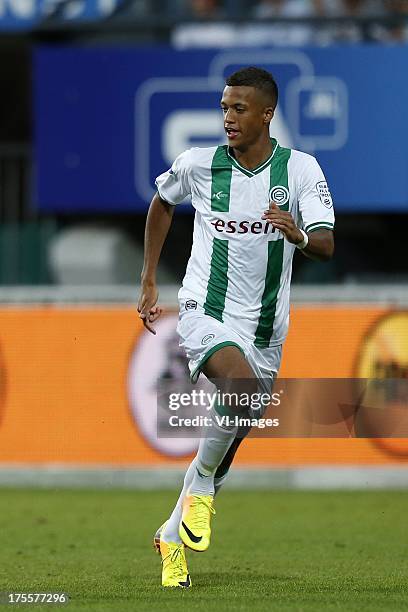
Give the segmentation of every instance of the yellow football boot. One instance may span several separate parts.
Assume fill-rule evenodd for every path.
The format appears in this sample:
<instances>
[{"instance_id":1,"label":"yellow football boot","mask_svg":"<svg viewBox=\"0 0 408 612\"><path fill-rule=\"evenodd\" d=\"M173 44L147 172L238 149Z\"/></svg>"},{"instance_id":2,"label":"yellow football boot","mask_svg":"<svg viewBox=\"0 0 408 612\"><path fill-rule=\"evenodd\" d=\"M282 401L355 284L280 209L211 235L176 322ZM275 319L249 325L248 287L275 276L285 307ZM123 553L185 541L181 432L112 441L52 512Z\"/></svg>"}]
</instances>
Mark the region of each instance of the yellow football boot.
<instances>
[{"instance_id":1,"label":"yellow football boot","mask_svg":"<svg viewBox=\"0 0 408 612\"><path fill-rule=\"evenodd\" d=\"M162 586L167 587L172 587L187 588L191 587L191 581L186 562L185 551L184 544L167 543L162 540L160 542L160 550L162 558Z\"/></svg>"},{"instance_id":2,"label":"yellow football boot","mask_svg":"<svg viewBox=\"0 0 408 612\"><path fill-rule=\"evenodd\" d=\"M182 517L179 528L179 534L181 539L186 546L197 552L202 552L209 548L211 531L210 525L211 515L216 513L213 507L213 496L209 495L200 495L192 493L188 493L183 500L183 508Z\"/></svg>"}]
</instances>

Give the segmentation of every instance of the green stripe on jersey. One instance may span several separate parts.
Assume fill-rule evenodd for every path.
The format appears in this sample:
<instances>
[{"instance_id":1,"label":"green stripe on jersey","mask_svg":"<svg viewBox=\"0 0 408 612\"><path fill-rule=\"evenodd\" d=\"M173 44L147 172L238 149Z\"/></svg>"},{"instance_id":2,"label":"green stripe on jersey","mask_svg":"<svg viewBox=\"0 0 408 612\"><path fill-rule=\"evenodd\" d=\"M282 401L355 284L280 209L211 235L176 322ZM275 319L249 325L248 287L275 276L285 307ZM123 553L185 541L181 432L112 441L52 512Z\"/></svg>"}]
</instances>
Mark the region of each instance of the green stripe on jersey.
<instances>
[{"instance_id":1,"label":"green stripe on jersey","mask_svg":"<svg viewBox=\"0 0 408 612\"><path fill-rule=\"evenodd\" d=\"M268 257L265 284L262 300L261 310L257 328L255 334L254 344L259 348L264 348L268 347L273 331L273 326L275 318L277 299L280 286L280 279L282 271L284 244L284 239L268 242Z\"/></svg>"},{"instance_id":2,"label":"green stripe on jersey","mask_svg":"<svg viewBox=\"0 0 408 612\"><path fill-rule=\"evenodd\" d=\"M228 212L230 203L230 194L232 171L232 164L227 153L227 145L217 147L212 160L211 171L212 182L211 187L211 210L219 212Z\"/></svg>"},{"instance_id":3,"label":"green stripe on jersey","mask_svg":"<svg viewBox=\"0 0 408 612\"><path fill-rule=\"evenodd\" d=\"M276 187L279 195L279 187L283 187L285 191L288 190L288 162L291 155L291 149L281 147L278 145L270 167L270 193ZM289 198L283 205L279 206L282 210L289 211ZM289 197L289 191L286 192ZM279 205L279 201L275 202Z\"/></svg>"},{"instance_id":4,"label":"green stripe on jersey","mask_svg":"<svg viewBox=\"0 0 408 612\"><path fill-rule=\"evenodd\" d=\"M220 321L223 322L223 313L225 306L225 301L228 284L228 240L222 240L217 238L213 238L213 245L210 269L210 274L208 282L206 299L204 305L204 313Z\"/></svg>"},{"instance_id":5,"label":"green stripe on jersey","mask_svg":"<svg viewBox=\"0 0 408 612\"><path fill-rule=\"evenodd\" d=\"M273 331L277 302L283 263L284 239L268 242L268 258L264 290L262 298L260 314L254 342L255 346L262 348L268 347ZM278 194L285 196L285 191L288 200L279 207L283 210L289 211L288 170L287 166L292 150L278 146L270 167L270 194L275 187Z\"/></svg>"}]
</instances>

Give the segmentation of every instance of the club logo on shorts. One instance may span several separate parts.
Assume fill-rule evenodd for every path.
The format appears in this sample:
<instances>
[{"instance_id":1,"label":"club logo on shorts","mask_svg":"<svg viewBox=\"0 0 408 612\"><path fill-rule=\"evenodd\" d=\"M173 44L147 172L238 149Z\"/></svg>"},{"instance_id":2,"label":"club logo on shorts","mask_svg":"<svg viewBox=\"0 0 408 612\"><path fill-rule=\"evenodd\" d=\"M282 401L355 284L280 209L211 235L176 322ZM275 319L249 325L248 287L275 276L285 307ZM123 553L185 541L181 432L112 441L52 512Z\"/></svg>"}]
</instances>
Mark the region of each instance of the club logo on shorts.
<instances>
[{"instance_id":1,"label":"club logo on shorts","mask_svg":"<svg viewBox=\"0 0 408 612\"><path fill-rule=\"evenodd\" d=\"M332 203L332 198L326 181L321 181L316 184L316 188L318 192L321 201L323 205L327 208L332 208L333 204Z\"/></svg>"},{"instance_id":2,"label":"club logo on shorts","mask_svg":"<svg viewBox=\"0 0 408 612\"><path fill-rule=\"evenodd\" d=\"M272 188L269 193L269 200L275 202L279 206L283 206L288 202L289 198L289 192L287 188L279 185Z\"/></svg>"},{"instance_id":3,"label":"club logo on shorts","mask_svg":"<svg viewBox=\"0 0 408 612\"><path fill-rule=\"evenodd\" d=\"M202 345L206 345L210 343L212 339L216 338L215 337L215 334L207 334L207 335L203 337L201 343Z\"/></svg>"},{"instance_id":4,"label":"club logo on shorts","mask_svg":"<svg viewBox=\"0 0 408 612\"><path fill-rule=\"evenodd\" d=\"M189 299L185 302L185 310L196 310L197 308L197 303L195 300Z\"/></svg>"}]
</instances>

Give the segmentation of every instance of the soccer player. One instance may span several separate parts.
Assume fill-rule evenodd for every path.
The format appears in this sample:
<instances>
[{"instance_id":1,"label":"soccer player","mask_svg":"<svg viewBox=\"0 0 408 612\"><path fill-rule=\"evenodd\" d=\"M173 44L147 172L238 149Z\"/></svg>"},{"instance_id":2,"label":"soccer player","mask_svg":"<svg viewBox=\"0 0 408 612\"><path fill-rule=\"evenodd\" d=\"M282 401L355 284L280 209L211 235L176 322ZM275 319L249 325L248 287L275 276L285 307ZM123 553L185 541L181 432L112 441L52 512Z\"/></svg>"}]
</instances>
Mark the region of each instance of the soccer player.
<instances>
[{"instance_id":1,"label":"soccer player","mask_svg":"<svg viewBox=\"0 0 408 612\"><path fill-rule=\"evenodd\" d=\"M282 345L287 332L289 315L289 294L293 253L296 248L309 258L321 261L330 260L334 249L333 231L334 216L331 196L321 168L313 156L283 147L270 135L270 125L278 99L277 84L270 73L256 66L240 69L228 78L220 101L228 144L216 147L189 149L178 156L169 170L156 179L157 190L148 212L145 236L145 256L138 309L146 329L155 334L154 323L162 312L157 302L156 270L163 244L171 224L175 206L190 195L195 213L192 251L179 295L180 314L177 330L189 361L191 378L194 383L201 372L209 379L261 381L272 383L280 365ZM155 537L162 556L162 586L190 587L191 581L186 562L185 547L201 552L209 547L214 495L222 485L242 437L235 426L219 426L213 417L213 429L200 441L198 453L186 472L183 489L172 513ZM214 405L213 410L220 415L246 414L240 405ZM262 415L249 408L249 415Z\"/></svg>"}]
</instances>

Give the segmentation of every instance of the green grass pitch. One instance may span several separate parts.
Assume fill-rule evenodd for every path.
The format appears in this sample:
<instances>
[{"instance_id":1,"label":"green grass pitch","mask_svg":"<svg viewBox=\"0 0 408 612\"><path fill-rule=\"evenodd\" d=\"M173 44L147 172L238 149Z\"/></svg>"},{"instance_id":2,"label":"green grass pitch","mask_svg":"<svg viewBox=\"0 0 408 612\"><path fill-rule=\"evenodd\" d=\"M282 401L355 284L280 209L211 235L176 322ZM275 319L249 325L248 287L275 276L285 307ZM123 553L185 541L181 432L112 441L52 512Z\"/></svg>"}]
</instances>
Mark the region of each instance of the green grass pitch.
<instances>
[{"instance_id":1,"label":"green grass pitch","mask_svg":"<svg viewBox=\"0 0 408 612\"><path fill-rule=\"evenodd\" d=\"M189 553L188 558L193 587L189 591L163 589L160 585L160 560L152 548L152 536L166 516L176 497L176 492L31 490L1 489L0 494L0 591L51 592L67 592L71 598L66 611L184 611L238 610L317 611L340 610L348 611L408 610L408 492L357 492L223 491L217 500L212 545L206 553ZM51 610L57 606L25 605L18 609ZM13 606L0 606L5 611Z\"/></svg>"}]
</instances>

